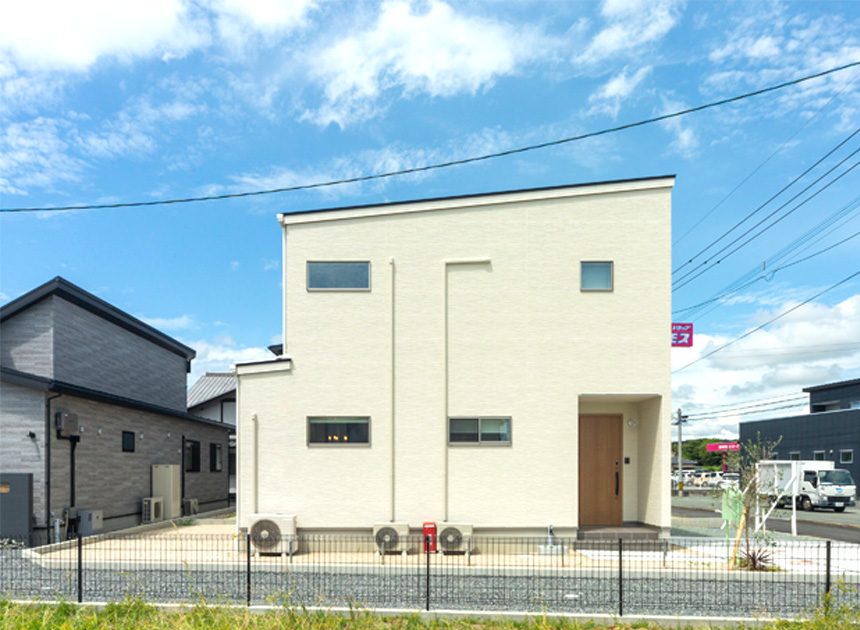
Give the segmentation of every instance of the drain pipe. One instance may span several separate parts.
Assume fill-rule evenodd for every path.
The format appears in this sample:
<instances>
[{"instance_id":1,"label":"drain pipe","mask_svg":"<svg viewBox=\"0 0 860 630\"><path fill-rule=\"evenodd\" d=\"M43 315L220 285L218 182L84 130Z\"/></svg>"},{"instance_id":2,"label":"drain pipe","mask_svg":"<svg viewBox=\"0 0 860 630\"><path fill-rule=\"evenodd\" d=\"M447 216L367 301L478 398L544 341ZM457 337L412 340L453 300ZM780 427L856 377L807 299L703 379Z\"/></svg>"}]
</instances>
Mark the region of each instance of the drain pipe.
<instances>
[{"instance_id":1,"label":"drain pipe","mask_svg":"<svg viewBox=\"0 0 860 630\"><path fill-rule=\"evenodd\" d=\"M51 517L53 513L51 510L51 425L51 401L62 396L62 394L57 394L46 398L45 424L45 501L45 525L47 530L50 530L51 524Z\"/></svg>"},{"instance_id":2,"label":"drain pipe","mask_svg":"<svg viewBox=\"0 0 860 630\"><path fill-rule=\"evenodd\" d=\"M251 418L253 425L253 484L253 514L259 513L258 504L258 425L258 417L256 413L251 416Z\"/></svg>"},{"instance_id":3,"label":"drain pipe","mask_svg":"<svg viewBox=\"0 0 860 630\"><path fill-rule=\"evenodd\" d=\"M396 271L394 258L390 256L388 260L390 267L390 356L390 416L391 420L390 427L390 521L395 523L396 513L396 470L395 447L395 434L396 396L395 392L396 380L395 368L396 352L395 343L396 339L395 326L396 321L395 300L395 275Z\"/></svg>"},{"instance_id":4,"label":"drain pipe","mask_svg":"<svg viewBox=\"0 0 860 630\"><path fill-rule=\"evenodd\" d=\"M491 264L491 258L477 258L475 259L444 260L444 285L443 298L444 320L443 337L444 355L443 359L444 363L444 425L443 490L443 522L447 522L449 515L449 415L449 318L448 271L450 265L480 265Z\"/></svg>"}]
</instances>

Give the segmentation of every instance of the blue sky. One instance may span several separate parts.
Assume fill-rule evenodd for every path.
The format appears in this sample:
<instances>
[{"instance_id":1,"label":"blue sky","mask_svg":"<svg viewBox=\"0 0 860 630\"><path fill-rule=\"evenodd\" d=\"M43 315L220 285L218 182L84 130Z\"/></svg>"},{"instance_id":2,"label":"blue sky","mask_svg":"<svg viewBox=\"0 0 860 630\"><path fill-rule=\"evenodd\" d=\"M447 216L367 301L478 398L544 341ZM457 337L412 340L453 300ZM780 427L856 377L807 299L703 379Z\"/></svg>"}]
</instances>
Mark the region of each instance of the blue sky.
<instances>
[{"instance_id":1,"label":"blue sky","mask_svg":"<svg viewBox=\"0 0 860 630\"><path fill-rule=\"evenodd\" d=\"M33 0L4 6L0 29L0 209L52 207L183 198L308 184L445 162L592 132L712 102L860 61L860 5L849 2L680 2L672 0L610 0L603 2L354 2L299 0L151 0L139 2ZM266 356L265 346L279 340L281 309L281 243L277 212L672 174L678 175L673 196L674 320L695 322L695 347L673 351L673 404L692 416L684 435L734 435L738 418L758 419L763 411L794 413L803 387L860 376L860 276L854 277L731 346L684 369L689 364L860 271L860 207L856 151L860 143L860 67L737 103L579 142L422 174L262 197L166 206L60 212L3 213L0 217L0 301L7 302L59 274L197 349L192 382L205 370L226 370L232 362ZM702 255L702 250L759 207L754 217ZM745 284L750 285L702 308L681 311ZM745 231L774 211L773 217L745 237Z\"/></svg>"}]
</instances>

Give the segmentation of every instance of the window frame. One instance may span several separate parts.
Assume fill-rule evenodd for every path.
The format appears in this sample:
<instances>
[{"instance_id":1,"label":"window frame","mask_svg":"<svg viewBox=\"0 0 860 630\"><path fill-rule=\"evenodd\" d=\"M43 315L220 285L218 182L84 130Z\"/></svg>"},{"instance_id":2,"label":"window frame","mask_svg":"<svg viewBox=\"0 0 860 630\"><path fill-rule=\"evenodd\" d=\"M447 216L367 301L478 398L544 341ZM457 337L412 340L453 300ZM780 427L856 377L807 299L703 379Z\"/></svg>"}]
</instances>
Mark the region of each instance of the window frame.
<instances>
[{"instance_id":1,"label":"window frame","mask_svg":"<svg viewBox=\"0 0 860 630\"><path fill-rule=\"evenodd\" d=\"M513 427L512 416L474 416L458 415L448 417L447 430L447 436L448 446L459 447L508 447L512 446L513 436ZM451 441L451 426L452 420L478 420L477 435L477 441ZM508 423L508 440L489 440L485 441L481 438L483 434L482 425L483 420L506 420Z\"/></svg>"},{"instance_id":2,"label":"window frame","mask_svg":"<svg viewBox=\"0 0 860 630\"><path fill-rule=\"evenodd\" d=\"M813 461L826 461L826 451L822 450L814 450L813 453Z\"/></svg>"},{"instance_id":3,"label":"window frame","mask_svg":"<svg viewBox=\"0 0 860 630\"><path fill-rule=\"evenodd\" d=\"M307 292L370 292L372 287L372 266L370 260L306 260L306 288ZM367 287L311 287L311 265L315 264L363 264L367 266Z\"/></svg>"},{"instance_id":4,"label":"window frame","mask_svg":"<svg viewBox=\"0 0 860 630\"><path fill-rule=\"evenodd\" d=\"M306 445L310 448L369 448L372 443L372 428L371 418L369 415L361 416L306 416ZM312 434L311 427L314 421L326 420L334 424L345 421L362 421L366 424L367 430L367 441L363 442L351 441L330 441L318 442L312 441Z\"/></svg>"},{"instance_id":5,"label":"window frame","mask_svg":"<svg viewBox=\"0 0 860 630\"><path fill-rule=\"evenodd\" d=\"M209 472L222 472L223 468L223 445L220 443L210 442L210 461Z\"/></svg>"},{"instance_id":6,"label":"window frame","mask_svg":"<svg viewBox=\"0 0 860 630\"><path fill-rule=\"evenodd\" d=\"M601 292L608 293L614 291L614 260L580 260L580 292ZM609 265L609 287L602 287L592 288L583 286L584 268L587 265Z\"/></svg>"},{"instance_id":7,"label":"window frame","mask_svg":"<svg viewBox=\"0 0 860 630\"><path fill-rule=\"evenodd\" d=\"M135 442L136 435L134 431L122 431L122 452L126 452L131 453L135 452L136 447ZM130 435L131 441L130 448L127 448L126 438Z\"/></svg>"},{"instance_id":8,"label":"window frame","mask_svg":"<svg viewBox=\"0 0 860 630\"><path fill-rule=\"evenodd\" d=\"M801 459L801 452L799 451L790 451L789 454L789 460L792 461L800 461Z\"/></svg>"},{"instance_id":9,"label":"window frame","mask_svg":"<svg viewBox=\"0 0 860 630\"><path fill-rule=\"evenodd\" d=\"M841 449L839 452L839 464L854 464L853 453L853 449ZM845 455L848 454L848 458L846 460Z\"/></svg>"},{"instance_id":10,"label":"window frame","mask_svg":"<svg viewBox=\"0 0 860 630\"><path fill-rule=\"evenodd\" d=\"M192 473L201 472L200 459L200 440L185 439L185 452L183 455L183 467L185 473ZM191 459L190 466L189 468L188 453L190 448L191 450Z\"/></svg>"}]
</instances>

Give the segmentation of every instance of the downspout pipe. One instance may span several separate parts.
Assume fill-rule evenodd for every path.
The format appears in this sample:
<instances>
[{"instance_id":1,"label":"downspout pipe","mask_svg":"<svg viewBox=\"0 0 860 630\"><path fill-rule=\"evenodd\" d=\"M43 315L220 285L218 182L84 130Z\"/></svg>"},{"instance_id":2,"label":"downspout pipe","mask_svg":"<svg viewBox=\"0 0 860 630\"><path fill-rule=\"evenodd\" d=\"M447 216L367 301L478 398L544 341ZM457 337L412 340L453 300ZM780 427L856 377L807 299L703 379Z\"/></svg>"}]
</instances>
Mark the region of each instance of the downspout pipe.
<instances>
[{"instance_id":1,"label":"downspout pipe","mask_svg":"<svg viewBox=\"0 0 860 630\"><path fill-rule=\"evenodd\" d=\"M396 322L395 297L395 277L396 271L394 258L390 256L388 260L390 267L390 382L390 468L390 521L395 523L396 515L396 461L395 438L396 396L395 392L396 380L395 362L396 358L396 339L395 326Z\"/></svg>"},{"instance_id":2,"label":"downspout pipe","mask_svg":"<svg viewBox=\"0 0 860 630\"><path fill-rule=\"evenodd\" d=\"M51 525L51 447L51 430L52 424L51 401L62 396L62 394L46 397L45 426L45 525L47 530L50 531Z\"/></svg>"}]
</instances>

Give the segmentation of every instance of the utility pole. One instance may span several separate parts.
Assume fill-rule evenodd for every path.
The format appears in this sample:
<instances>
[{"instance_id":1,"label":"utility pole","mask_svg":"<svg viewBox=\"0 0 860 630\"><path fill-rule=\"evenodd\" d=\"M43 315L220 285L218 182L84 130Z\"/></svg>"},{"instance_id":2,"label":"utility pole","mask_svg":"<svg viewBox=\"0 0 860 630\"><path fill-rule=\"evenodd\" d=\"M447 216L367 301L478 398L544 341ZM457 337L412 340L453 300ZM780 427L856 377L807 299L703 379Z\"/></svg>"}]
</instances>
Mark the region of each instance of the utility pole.
<instances>
[{"instance_id":1,"label":"utility pole","mask_svg":"<svg viewBox=\"0 0 860 630\"><path fill-rule=\"evenodd\" d=\"M683 489L683 477L682 434L682 426L687 420L687 416L682 415L682 411L679 407L677 411L676 421L671 424L678 425L678 448L677 459L678 481L678 496L684 496Z\"/></svg>"}]
</instances>

